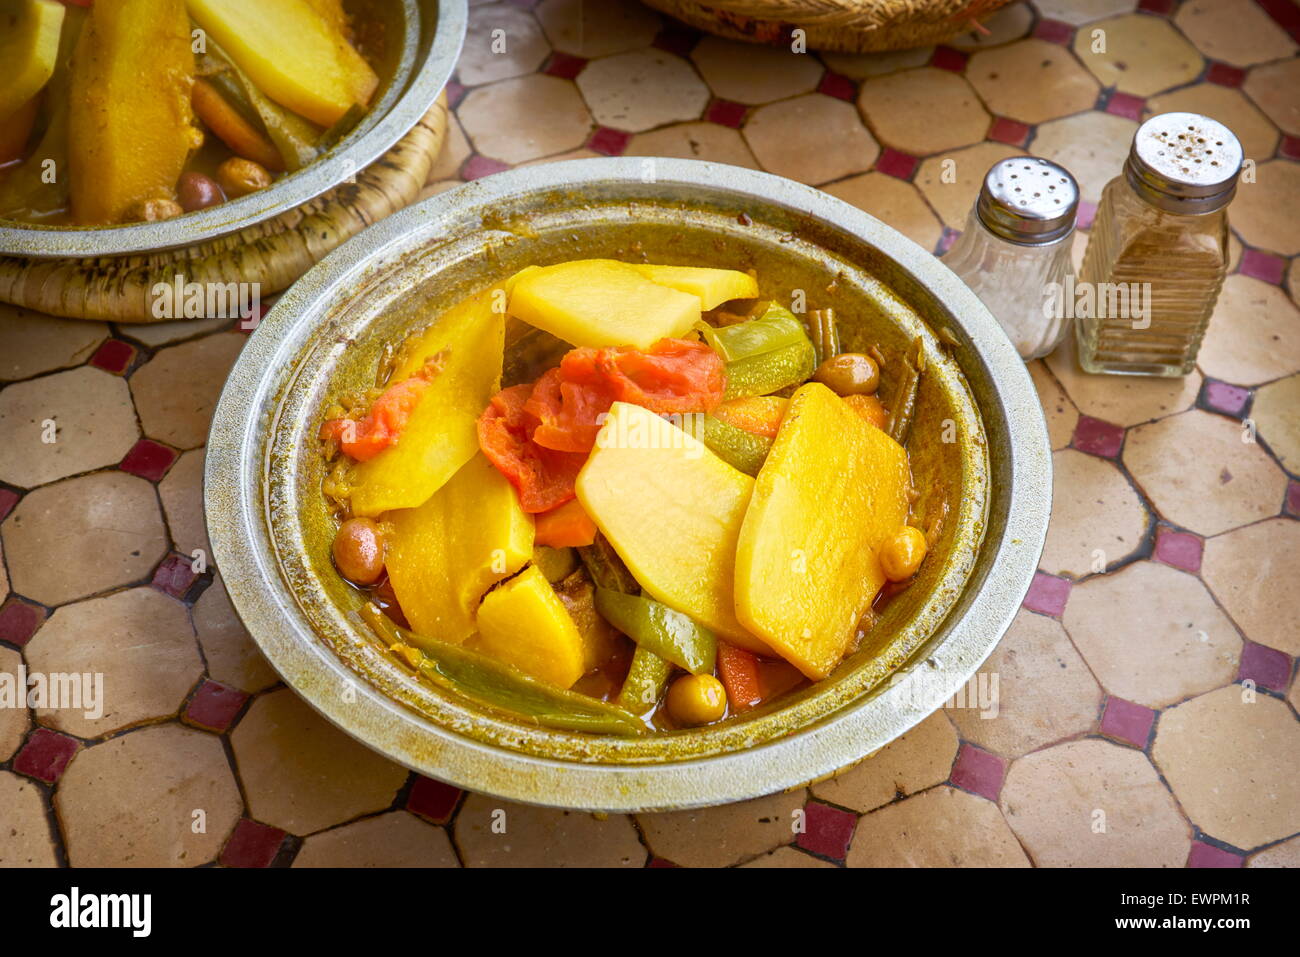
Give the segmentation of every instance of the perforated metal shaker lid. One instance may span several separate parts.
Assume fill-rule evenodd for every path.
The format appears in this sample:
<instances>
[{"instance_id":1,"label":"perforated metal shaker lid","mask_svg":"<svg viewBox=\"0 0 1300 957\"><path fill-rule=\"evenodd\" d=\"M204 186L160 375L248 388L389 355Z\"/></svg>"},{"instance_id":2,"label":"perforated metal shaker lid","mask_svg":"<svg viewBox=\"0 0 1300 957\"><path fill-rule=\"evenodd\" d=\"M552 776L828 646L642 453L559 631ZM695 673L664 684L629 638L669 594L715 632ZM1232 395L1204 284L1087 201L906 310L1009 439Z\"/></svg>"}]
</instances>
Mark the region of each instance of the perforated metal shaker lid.
<instances>
[{"instance_id":1,"label":"perforated metal shaker lid","mask_svg":"<svg viewBox=\"0 0 1300 957\"><path fill-rule=\"evenodd\" d=\"M1011 241L1024 244L1038 244L1052 242L1068 235L1074 227L1079 197L1077 182L1065 168L1046 160L1026 156L1004 159L994 164L986 174L976 206L980 221L993 233Z\"/></svg>"},{"instance_id":2,"label":"perforated metal shaker lid","mask_svg":"<svg viewBox=\"0 0 1300 957\"><path fill-rule=\"evenodd\" d=\"M1172 112L1154 116L1141 125L1135 135L1125 167L1127 179L1141 197L1163 209L1191 214L1202 214L1222 208L1234 197L1244 153L1236 136L1223 124L1202 115L1184 112Z\"/></svg>"}]
</instances>

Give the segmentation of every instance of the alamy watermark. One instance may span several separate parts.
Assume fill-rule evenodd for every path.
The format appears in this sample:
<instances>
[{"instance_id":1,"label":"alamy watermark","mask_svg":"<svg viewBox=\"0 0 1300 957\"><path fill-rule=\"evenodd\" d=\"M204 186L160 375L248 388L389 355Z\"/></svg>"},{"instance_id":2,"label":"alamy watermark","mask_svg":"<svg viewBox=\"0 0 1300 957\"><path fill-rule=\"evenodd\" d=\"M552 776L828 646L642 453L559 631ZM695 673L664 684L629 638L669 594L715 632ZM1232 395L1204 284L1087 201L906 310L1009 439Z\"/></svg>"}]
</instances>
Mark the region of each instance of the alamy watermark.
<instances>
[{"instance_id":1,"label":"alamy watermark","mask_svg":"<svg viewBox=\"0 0 1300 957\"><path fill-rule=\"evenodd\" d=\"M81 711L86 720L97 720L104 715L104 673L28 672L26 665L19 665L17 673L0 672L0 709L30 708L35 709Z\"/></svg>"},{"instance_id":2,"label":"alamy watermark","mask_svg":"<svg viewBox=\"0 0 1300 957\"><path fill-rule=\"evenodd\" d=\"M239 318L242 327L249 328L257 321L261 313L260 282L206 282L188 281L183 274L178 274L169 282L157 282L151 289L151 313L157 319Z\"/></svg>"},{"instance_id":3,"label":"alamy watermark","mask_svg":"<svg viewBox=\"0 0 1300 957\"><path fill-rule=\"evenodd\" d=\"M1044 290L1043 316L1048 319L1126 319L1131 321L1132 329L1147 329L1151 323L1151 282L1109 283L1077 282L1073 274L1066 275L1064 283L1049 283Z\"/></svg>"}]
</instances>

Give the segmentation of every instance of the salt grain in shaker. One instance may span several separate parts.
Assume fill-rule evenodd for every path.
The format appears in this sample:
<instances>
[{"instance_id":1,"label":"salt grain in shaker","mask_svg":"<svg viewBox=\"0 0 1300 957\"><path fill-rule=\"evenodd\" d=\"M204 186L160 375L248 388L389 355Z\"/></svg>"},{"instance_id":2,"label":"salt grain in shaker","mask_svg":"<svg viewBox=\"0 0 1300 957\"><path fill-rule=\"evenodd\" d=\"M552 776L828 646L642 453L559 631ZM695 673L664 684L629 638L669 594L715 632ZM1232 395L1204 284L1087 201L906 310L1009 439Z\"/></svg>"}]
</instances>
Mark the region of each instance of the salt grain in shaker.
<instances>
[{"instance_id":1,"label":"salt grain in shaker","mask_svg":"<svg viewBox=\"0 0 1300 957\"><path fill-rule=\"evenodd\" d=\"M977 202L971 211L962 234L942 259L982 300L1002 326L1022 357L1029 359L1047 355L1060 343L1068 328L1067 312L1055 306L1072 273L1071 246L1078 204L1078 186L1072 175L1060 165L1039 158L1015 157L996 162L986 174Z\"/></svg>"}]
</instances>

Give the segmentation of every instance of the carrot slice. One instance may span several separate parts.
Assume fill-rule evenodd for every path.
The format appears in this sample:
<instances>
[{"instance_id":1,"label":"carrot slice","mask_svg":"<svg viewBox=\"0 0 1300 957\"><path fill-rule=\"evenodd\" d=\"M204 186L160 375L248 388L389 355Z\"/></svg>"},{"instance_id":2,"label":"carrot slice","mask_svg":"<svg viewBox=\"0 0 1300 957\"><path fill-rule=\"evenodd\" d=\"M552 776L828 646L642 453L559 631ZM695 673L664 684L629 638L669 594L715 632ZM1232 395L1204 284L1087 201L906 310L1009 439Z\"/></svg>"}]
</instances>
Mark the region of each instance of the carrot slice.
<instances>
[{"instance_id":1,"label":"carrot slice","mask_svg":"<svg viewBox=\"0 0 1300 957\"><path fill-rule=\"evenodd\" d=\"M884 430L888 421L889 413L876 395L850 395L843 397L843 401L864 420L875 427Z\"/></svg>"},{"instance_id":2,"label":"carrot slice","mask_svg":"<svg viewBox=\"0 0 1300 957\"><path fill-rule=\"evenodd\" d=\"M715 417L732 426L753 434L774 439L786 411L787 400L779 396L752 396L726 401L719 405L712 413Z\"/></svg>"},{"instance_id":3,"label":"carrot slice","mask_svg":"<svg viewBox=\"0 0 1300 957\"><path fill-rule=\"evenodd\" d=\"M535 544L558 548L565 547L578 547L590 545L594 542L597 529L595 524L583 508L580 502L575 498L564 504L545 512L536 515Z\"/></svg>"},{"instance_id":4,"label":"carrot slice","mask_svg":"<svg viewBox=\"0 0 1300 957\"><path fill-rule=\"evenodd\" d=\"M750 652L723 641L718 641L716 659L718 675L727 693L733 711L745 711L759 704L762 699L759 674L759 659Z\"/></svg>"},{"instance_id":5,"label":"carrot slice","mask_svg":"<svg viewBox=\"0 0 1300 957\"><path fill-rule=\"evenodd\" d=\"M237 155L256 162L273 172L279 172L285 169L283 158L270 140L239 113L209 81L199 77L194 83L192 97L194 111L204 124Z\"/></svg>"}]
</instances>

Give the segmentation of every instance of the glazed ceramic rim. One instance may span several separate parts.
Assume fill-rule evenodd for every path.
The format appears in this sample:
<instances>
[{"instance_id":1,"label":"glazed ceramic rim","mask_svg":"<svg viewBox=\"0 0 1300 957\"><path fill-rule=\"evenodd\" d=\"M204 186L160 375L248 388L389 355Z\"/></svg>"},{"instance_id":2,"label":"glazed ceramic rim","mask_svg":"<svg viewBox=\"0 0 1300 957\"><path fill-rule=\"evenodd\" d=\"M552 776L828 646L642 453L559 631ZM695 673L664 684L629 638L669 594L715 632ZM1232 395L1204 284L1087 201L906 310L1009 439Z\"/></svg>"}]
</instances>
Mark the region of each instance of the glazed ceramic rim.
<instances>
[{"instance_id":1,"label":"glazed ceramic rim","mask_svg":"<svg viewBox=\"0 0 1300 957\"><path fill-rule=\"evenodd\" d=\"M205 507L215 560L238 613L277 672L320 713L343 730L396 762L464 788L530 803L591 810L628 811L689 808L740 800L799 786L832 773L883 747L943 705L973 675L1010 625L1035 573L1046 533L1051 497L1051 458L1043 413L1024 363L987 309L943 264L899 233L860 210L819 191L770 174L693 160L655 159L657 182L692 190L755 198L809 216L878 249L939 300L962 330L995 388L997 406L979 405L982 418L999 417L1012 479L1001 537L988 536L976 550L986 571L967 603L944 620L942 642L892 676L887 687L863 696L818 723L746 750L655 764L596 764L542 757L471 739L435 724L368 684L312 633L278 569L272 543L264 536L263 455L277 415L272 372L289 365L306 331L340 298L365 287L364 277L423 244L464 205L487 209L523 194L580 194L585 185L636 180L643 173L642 159L574 160L513 170L448 191L390 217L338 248L288 291L259 326L233 369L214 415L205 466ZM494 768L485 786L484 764Z\"/></svg>"},{"instance_id":2,"label":"glazed ceramic rim","mask_svg":"<svg viewBox=\"0 0 1300 957\"><path fill-rule=\"evenodd\" d=\"M0 255L40 258L95 258L157 252L195 245L226 236L295 209L356 175L384 154L418 123L436 100L451 75L464 42L468 17L467 0L399 0L406 12L407 27L402 54L392 83L362 123L324 156L275 183L271 188L170 220L88 228L14 224L13 220L0 219ZM431 6L436 6L429 50L420 60L418 48Z\"/></svg>"}]
</instances>

